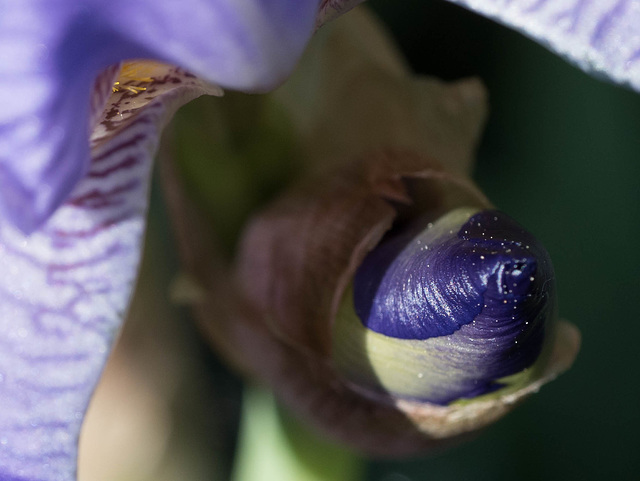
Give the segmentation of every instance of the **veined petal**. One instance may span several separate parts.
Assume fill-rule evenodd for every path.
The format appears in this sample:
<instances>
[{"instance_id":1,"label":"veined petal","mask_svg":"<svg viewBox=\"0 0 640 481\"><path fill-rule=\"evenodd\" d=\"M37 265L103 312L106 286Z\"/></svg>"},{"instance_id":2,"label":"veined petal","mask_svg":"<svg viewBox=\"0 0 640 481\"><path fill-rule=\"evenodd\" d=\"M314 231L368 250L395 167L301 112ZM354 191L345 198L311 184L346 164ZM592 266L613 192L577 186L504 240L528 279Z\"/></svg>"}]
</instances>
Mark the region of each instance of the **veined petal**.
<instances>
[{"instance_id":1,"label":"veined petal","mask_svg":"<svg viewBox=\"0 0 640 481\"><path fill-rule=\"evenodd\" d=\"M589 73L619 83L627 85L636 90L640 90L640 1L635 0L449 0L507 25L519 30L553 50Z\"/></svg>"},{"instance_id":2,"label":"veined petal","mask_svg":"<svg viewBox=\"0 0 640 481\"><path fill-rule=\"evenodd\" d=\"M319 0L191 0L180 2L105 0L78 2L67 0L11 0L0 5L0 181L0 216L7 218L25 232L32 231L41 225L64 200L87 171L89 163L89 146L91 90L99 73L109 66L129 59L148 58L183 67L210 81L230 88L256 90L271 88L284 79L293 68L313 30Z\"/></svg>"},{"instance_id":3,"label":"veined petal","mask_svg":"<svg viewBox=\"0 0 640 481\"><path fill-rule=\"evenodd\" d=\"M263 90L272 88L283 81L292 70L312 33L318 9L319 0L192 0L178 2L160 2L152 0L112 0L104 3L103 13L116 31L133 42L143 46L158 58L172 64L184 66L195 73L226 88L245 90Z\"/></svg>"},{"instance_id":4,"label":"veined petal","mask_svg":"<svg viewBox=\"0 0 640 481\"><path fill-rule=\"evenodd\" d=\"M179 105L201 94L215 92L192 76L171 67L155 64L148 67L154 78L142 95L124 89L112 95L107 104L107 111L93 134L90 169L67 201L39 230L27 237L5 220L0 226L0 355L0 480L70 481L75 479L77 444L80 427L90 397L126 310L136 275L144 232L150 167L162 125Z\"/></svg>"}]
</instances>

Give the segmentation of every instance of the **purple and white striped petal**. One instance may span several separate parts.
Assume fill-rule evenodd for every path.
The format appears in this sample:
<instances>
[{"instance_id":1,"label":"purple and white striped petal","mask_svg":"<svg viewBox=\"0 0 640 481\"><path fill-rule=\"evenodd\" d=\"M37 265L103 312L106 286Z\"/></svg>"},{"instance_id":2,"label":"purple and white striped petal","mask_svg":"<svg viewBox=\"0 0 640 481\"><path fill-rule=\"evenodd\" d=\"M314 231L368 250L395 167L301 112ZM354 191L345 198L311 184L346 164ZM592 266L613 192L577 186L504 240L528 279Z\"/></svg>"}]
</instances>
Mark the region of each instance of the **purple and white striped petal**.
<instances>
[{"instance_id":1,"label":"purple and white striped petal","mask_svg":"<svg viewBox=\"0 0 640 481\"><path fill-rule=\"evenodd\" d=\"M13 1L2 2L0 9L0 134L0 215L27 233L41 224L66 197L88 168L89 156L88 136L89 100L91 87L99 70L109 64L118 63L116 59L99 67L92 58L82 62L75 68L65 62L60 54L67 30L81 7L62 0L28 0L23 2Z\"/></svg>"},{"instance_id":2,"label":"purple and white striped petal","mask_svg":"<svg viewBox=\"0 0 640 481\"><path fill-rule=\"evenodd\" d=\"M329 21L345 13L365 0L322 0L320 4L319 14L316 22L318 26L320 26Z\"/></svg>"},{"instance_id":3,"label":"purple and white striped petal","mask_svg":"<svg viewBox=\"0 0 640 481\"><path fill-rule=\"evenodd\" d=\"M589 73L640 90L640 0L448 0L498 21L509 27L519 30L567 59Z\"/></svg>"},{"instance_id":4,"label":"purple and white striped petal","mask_svg":"<svg viewBox=\"0 0 640 481\"><path fill-rule=\"evenodd\" d=\"M124 60L147 58L182 67L218 85L241 90L262 90L271 88L283 81L293 68L313 30L320 0L185 0L178 2L147 0L97 0L81 2L74 0L8 0L0 3L0 172L0 216L8 220L25 232L30 232L39 227L66 198L88 169L91 114L91 89L99 72Z\"/></svg>"},{"instance_id":5,"label":"purple and white striped petal","mask_svg":"<svg viewBox=\"0 0 640 481\"><path fill-rule=\"evenodd\" d=\"M163 124L180 105L204 93L215 94L218 90L173 67L156 64L149 67L154 80L145 84L146 90L140 93L124 90L113 94L107 103L107 108L92 137L92 159L90 169L63 206L37 231L27 237L4 219L0 225L0 417L0 480L71 481L75 479L78 435L87 405L127 308L136 276L144 234L151 163Z\"/></svg>"}]
</instances>

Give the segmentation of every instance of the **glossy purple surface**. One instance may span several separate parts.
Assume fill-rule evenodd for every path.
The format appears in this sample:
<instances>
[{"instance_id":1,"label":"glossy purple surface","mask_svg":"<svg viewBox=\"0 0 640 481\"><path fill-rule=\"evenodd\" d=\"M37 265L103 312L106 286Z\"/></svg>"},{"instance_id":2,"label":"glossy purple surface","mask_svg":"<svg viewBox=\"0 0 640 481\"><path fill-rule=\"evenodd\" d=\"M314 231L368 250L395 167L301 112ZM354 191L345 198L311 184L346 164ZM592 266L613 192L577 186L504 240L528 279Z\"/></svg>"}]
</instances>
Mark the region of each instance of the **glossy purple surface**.
<instances>
[{"instance_id":1,"label":"glossy purple surface","mask_svg":"<svg viewBox=\"0 0 640 481\"><path fill-rule=\"evenodd\" d=\"M354 283L354 301L356 314L367 328L390 337L411 340L429 339L444 336L449 336L452 360L452 379L457 371L464 372L466 365L481 373L479 378L451 383L451 390L432 402L445 403L460 397L470 397L489 392L499 386L494 381L502 377L519 372L534 363L542 349L546 320L553 314L554 298L554 277L551 262L546 251L534 237L509 217L499 211L484 211L472 216L463 226L452 226L445 234L433 238L428 228L410 239L401 234L385 241L367 256L356 275Z\"/></svg>"}]
</instances>

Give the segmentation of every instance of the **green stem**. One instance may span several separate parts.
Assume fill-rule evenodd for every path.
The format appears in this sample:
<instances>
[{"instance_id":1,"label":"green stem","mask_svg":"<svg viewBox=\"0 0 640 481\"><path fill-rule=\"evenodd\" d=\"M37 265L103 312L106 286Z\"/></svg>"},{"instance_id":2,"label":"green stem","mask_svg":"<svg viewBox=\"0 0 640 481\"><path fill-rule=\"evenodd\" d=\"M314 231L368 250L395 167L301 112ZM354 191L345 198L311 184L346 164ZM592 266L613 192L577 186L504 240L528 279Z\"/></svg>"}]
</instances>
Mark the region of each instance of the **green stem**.
<instances>
[{"instance_id":1,"label":"green stem","mask_svg":"<svg viewBox=\"0 0 640 481\"><path fill-rule=\"evenodd\" d=\"M233 481L358 481L364 479L364 461L355 454L324 439L303 425L277 403L272 393L252 385L246 387L244 398L239 445L232 478Z\"/></svg>"}]
</instances>

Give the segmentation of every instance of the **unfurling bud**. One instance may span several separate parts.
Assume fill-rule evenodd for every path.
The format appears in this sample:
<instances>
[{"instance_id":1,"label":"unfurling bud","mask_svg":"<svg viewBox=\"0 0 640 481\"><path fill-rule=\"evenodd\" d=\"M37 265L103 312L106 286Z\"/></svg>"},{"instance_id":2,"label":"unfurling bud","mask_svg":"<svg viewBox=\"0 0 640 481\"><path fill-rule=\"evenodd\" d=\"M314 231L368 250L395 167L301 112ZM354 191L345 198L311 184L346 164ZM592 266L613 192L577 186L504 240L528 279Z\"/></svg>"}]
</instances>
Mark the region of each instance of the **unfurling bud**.
<instances>
[{"instance_id":1,"label":"unfurling bud","mask_svg":"<svg viewBox=\"0 0 640 481\"><path fill-rule=\"evenodd\" d=\"M172 174L164 176L184 267L190 279L183 292L215 347L244 373L272 387L279 398L321 430L367 453L386 456L415 454L452 445L493 422L572 364L579 347L579 331L556 317L553 271L547 254L531 235L502 213L497 212L467 177L485 116L486 96L481 82L471 79L450 83L410 76L372 19L350 15L353 24L337 22L321 30L294 78L274 96L290 113L308 170L302 180L267 206L248 223L231 269L217 259L211 227Z\"/></svg>"},{"instance_id":2,"label":"unfurling bud","mask_svg":"<svg viewBox=\"0 0 640 481\"><path fill-rule=\"evenodd\" d=\"M502 212L459 207L423 226L402 229L400 233L393 232L364 259L355 276L352 295L345 296L334 326L333 357L339 371L360 388L387 393L391 396L443 405L488 394L503 395L521 388L538 376L547 356L540 355L551 336L555 314L555 297L553 269L548 254L533 236Z\"/></svg>"}]
</instances>

